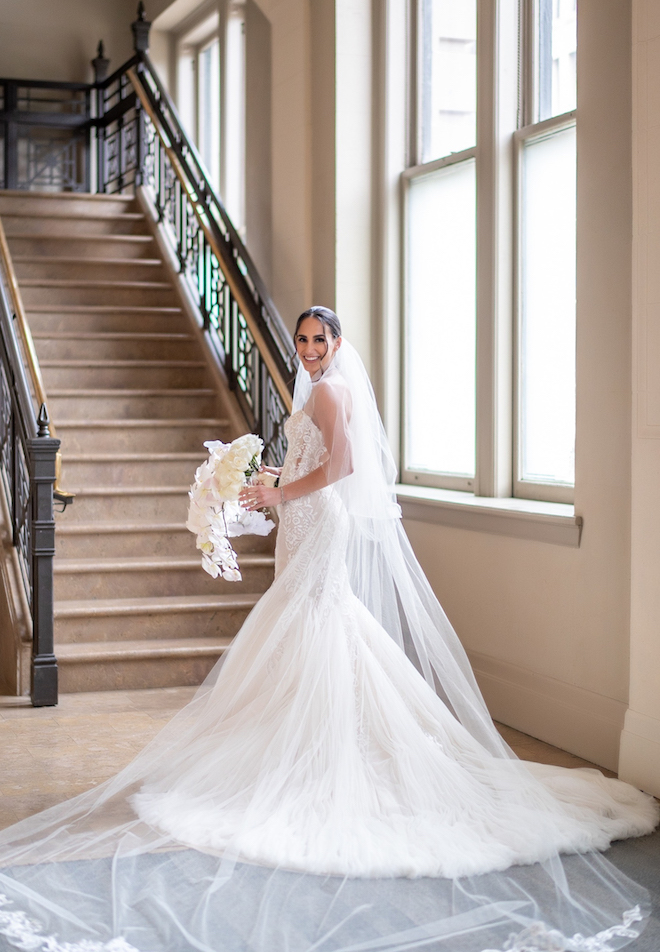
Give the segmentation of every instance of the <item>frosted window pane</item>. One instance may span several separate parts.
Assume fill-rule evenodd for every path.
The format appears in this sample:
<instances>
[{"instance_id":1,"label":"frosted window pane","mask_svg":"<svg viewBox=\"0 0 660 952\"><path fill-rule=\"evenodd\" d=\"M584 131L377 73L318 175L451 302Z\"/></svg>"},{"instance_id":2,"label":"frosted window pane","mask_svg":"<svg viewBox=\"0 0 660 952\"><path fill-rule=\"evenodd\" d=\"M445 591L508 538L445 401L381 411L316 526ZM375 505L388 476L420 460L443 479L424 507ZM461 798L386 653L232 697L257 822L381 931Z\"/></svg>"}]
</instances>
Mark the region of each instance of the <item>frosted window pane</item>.
<instances>
[{"instance_id":1,"label":"frosted window pane","mask_svg":"<svg viewBox=\"0 0 660 952\"><path fill-rule=\"evenodd\" d=\"M474 146L476 142L476 0L422 0L421 6L419 79L420 83L421 162L427 162Z\"/></svg>"},{"instance_id":2,"label":"frosted window pane","mask_svg":"<svg viewBox=\"0 0 660 952\"><path fill-rule=\"evenodd\" d=\"M575 127L529 143L524 147L522 276L521 475L523 479L547 482L574 483L575 408L576 262L576 138Z\"/></svg>"},{"instance_id":3,"label":"frosted window pane","mask_svg":"<svg viewBox=\"0 0 660 952\"><path fill-rule=\"evenodd\" d=\"M576 79L577 19L576 0L538 0L538 54L537 59L538 81L538 119L542 120L574 110L576 106Z\"/></svg>"},{"instance_id":4,"label":"frosted window pane","mask_svg":"<svg viewBox=\"0 0 660 952\"><path fill-rule=\"evenodd\" d=\"M408 224L408 310L407 333L406 465L408 469L474 477L475 467L475 371L476 316L475 164L471 160L424 177L412 180L409 191Z\"/></svg>"}]
</instances>

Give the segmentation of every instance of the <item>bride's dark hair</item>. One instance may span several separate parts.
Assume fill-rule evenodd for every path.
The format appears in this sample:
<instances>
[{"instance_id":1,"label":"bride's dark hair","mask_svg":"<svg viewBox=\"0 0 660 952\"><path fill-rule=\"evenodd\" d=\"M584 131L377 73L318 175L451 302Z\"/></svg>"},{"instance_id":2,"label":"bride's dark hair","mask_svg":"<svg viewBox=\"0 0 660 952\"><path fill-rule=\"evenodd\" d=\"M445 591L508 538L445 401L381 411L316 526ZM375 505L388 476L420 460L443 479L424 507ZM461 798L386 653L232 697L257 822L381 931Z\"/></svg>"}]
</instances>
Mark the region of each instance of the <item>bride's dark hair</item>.
<instances>
[{"instance_id":1,"label":"bride's dark hair","mask_svg":"<svg viewBox=\"0 0 660 952\"><path fill-rule=\"evenodd\" d=\"M294 335L294 340L297 335L302 321L309 317L314 317L321 321L324 327L328 328L335 339L341 337L341 327L339 319L334 311L324 306L312 306L301 314L297 320Z\"/></svg>"}]
</instances>

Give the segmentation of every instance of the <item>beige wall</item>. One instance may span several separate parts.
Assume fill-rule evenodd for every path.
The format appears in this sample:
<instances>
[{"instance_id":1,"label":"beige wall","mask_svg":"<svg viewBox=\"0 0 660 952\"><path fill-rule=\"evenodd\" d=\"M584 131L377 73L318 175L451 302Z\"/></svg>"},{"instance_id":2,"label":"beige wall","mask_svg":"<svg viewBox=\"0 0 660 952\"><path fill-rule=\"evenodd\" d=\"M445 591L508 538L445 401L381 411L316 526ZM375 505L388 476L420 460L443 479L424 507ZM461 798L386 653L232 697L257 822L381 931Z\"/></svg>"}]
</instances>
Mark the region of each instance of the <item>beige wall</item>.
<instances>
[{"instance_id":1,"label":"beige wall","mask_svg":"<svg viewBox=\"0 0 660 952\"><path fill-rule=\"evenodd\" d=\"M631 628L630 704L622 737L621 774L625 778L660 795L660 283L658 279L660 255L660 9L655 0L635 0L633 41L634 121L633 154L634 158L633 319L632 491L631 574L632 579Z\"/></svg>"},{"instance_id":2,"label":"beige wall","mask_svg":"<svg viewBox=\"0 0 660 952\"><path fill-rule=\"evenodd\" d=\"M0 76L68 81L88 81L93 77L89 61L95 56L99 40L103 39L106 54L111 60L111 70L121 65L132 53L132 34L129 26L136 16L137 3L131 0L13 0L3 0L0 9Z\"/></svg>"},{"instance_id":3,"label":"beige wall","mask_svg":"<svg viewBox=\"0 0 660 952\"><path fill-rule=\"evenodd\" d=\"M585 519L580 549L415 523L407 526L418 555L474 663L493 714L508 723L596 761L616 768L619 737L628 696L630 532L631 175L630 3L623 0L579 0L578 109L578 291L576 513Z\"/></svg>"}]
</instances>

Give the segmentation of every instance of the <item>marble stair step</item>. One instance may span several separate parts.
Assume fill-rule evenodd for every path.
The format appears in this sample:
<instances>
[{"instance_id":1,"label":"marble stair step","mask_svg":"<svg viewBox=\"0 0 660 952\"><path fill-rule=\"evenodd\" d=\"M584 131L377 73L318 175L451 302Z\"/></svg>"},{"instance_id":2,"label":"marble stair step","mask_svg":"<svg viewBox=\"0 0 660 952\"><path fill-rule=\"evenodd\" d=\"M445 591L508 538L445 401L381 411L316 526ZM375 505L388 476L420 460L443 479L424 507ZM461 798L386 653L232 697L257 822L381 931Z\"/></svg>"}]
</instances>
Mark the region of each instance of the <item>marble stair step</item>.
<instances>
[{"instance_id":1,"label":"marble stair step","mask_svg":"<svg viewBox=\"0 0 660 952\"><path fill-rule=\"evenodd\" d=\"M0 215L11 213L45 217L56 215L84 217L93 216L112 216L138 210L138 206L134 196L112 195L100 195L89 193L46 192L17 190L0 190Z\"/></svg>"},{"instance_id":2,"label":"marble stair step","mask_svg":"<svg viewBox=\"0 0 660 952\"><path fill-rule=\"evenodd\" d=\"M61 693L72 693L105 690L126 690L144 688L168 687L200 684L232 641L229 637L165 639L157 642L151 639L120 642L74 643L58 646L59 685Z\"/></svg>"},{"instance_id":3,"label":"marble stair step","mask_svg":"<svg viewBox=\"0 0 660 952\"><path fill-rule=\"evenodd\" d=\"M162 307L134 306L119 308L113 305L104 304L92 306L70 306L42 305L34 306L26 312L34 336L41 332L44 339L54 333L67 332L71 334L104 333L189 333L189 327L181 309L175 306Z\"/></svg>"},{"instance_id":4,"label":"marble stair step","mask_svg":"<svg viewBox=\"0 0 660 952\"><path fill-rule=\"evenodd\" d=\"M221 439L226 441L230 439L230 423L227 418L220 416L168 419L140 418L129 419L95 418L84 417L73 419L57 416L57 433L62 442L62 454L72 453L149 452L170 452L203 451L203 443L210 440Z\"/></svg>"},{"instance_id":5,"label":"marble stair step","mask_svg":"<svg viewBox=\"0 0 660 952\"><path fill-rule=\"evenodd\" d=\"M63 255L23 255L12 252L12 258L19 283L31 280L64 280L80 282L145 282L159 281L167 287L166 274L162 260L158 258L146 259L136 259L101 257L78 257Z\"/></svg>"},{"instance_id":6,"label":"marble stair step","mask_svg":"<svg viewBox=\"0 0 660 952\"><path fill-rule=\"evenodd\" d=\"M164 484L169 485L192 483L196 469L203 462L207 455L206 450L202 446L199 451L178 453L86 454L64 453L61 480L63 485L67 483L86 486L110 483L114 485L131 486Z\"/></svg>"},{"instance_id":7,"label":"marble stair step","mask_svg":"<svg viewBox=\"0 0 660 952\"><path fill-rule=\"evenodd\" d=\"M55 517L70 524L88 524L93 521L121 523L129 522L134 523L139 522L154 523L160 521L164 523L186 522L189 501L188 494L189 484L176 486L88 486L78 487L67 485L67 490L76 494L75 504L67 509L66 513Z\"/></svg>"},{"instance_id":8,"label":"marble stair step","mask_svg":"<svg viewBox=\"0 0 660 952\"><path fill-rule=\"evenodd\" d=\"M197 342L193 335L185 331L174 332L158 331L153 332L133 331L90 331L86 332L62 330L40 330L32 333L39 360L120 360L143 359L174 360L199 360L199 351Z\"/></svg>"},{"instance_id":9,"label":"marble stair step","mask_svg":"<svg viewBox=\"0 0 660 952\"><path fill-rule=\"evenodd\" d=\"M218 398L215 390L208 388L150 389L68 389L53 388L49 393L49 408L52 418L59 425L61 419L74 419L79 416L115 419L137 419L152 418L169 419L217 416Z\"/></svg>"},{"instance_id":10,"label":"marble stair step","mask_svg":"<svg viewBox=\"0 0 660 952\"><path fill-rule=\"evenodd\" d=\"M208 367L204 361L187 360L87 359L41 359L40 366L46 390L68 387L87 389L95 386L107 389L141 386L153 389L184 388L203 388L209 384L210 378Z\"/></svg>"},{"instance_id":11,"label":"marble stair step","mask_svg":"<svg viewBox=\"0 0 660 952\"><path fill-rule=\"evenodd\" d=\"M45 215L35 212L19 213L13 211L1 213L7 239L11 239L16 234L80 237L92 236L144 234L147 228L144 214L137 212L122 212L104 215L49 214Z\"/></svg>"},{"instance_id":12,"label":"marble stair step","mask_svg":"<svg viewBox=\"0 0 660 952\"><path fill-rule=\"evenodd\" d=\"M130 261L152 256L158 248L152 235L88 235L84 237L73 235L63 235L19 233L14 231L12 237L8 239L12 256L29 255L67 255L82 259L90 257L100 257L123 258Z\"/></svg>"},{"instance_id":13,"label":"marble stair step","mask_svg":"<svg viewBox=\"0 0 660 952\"><path fill-rule=\"evenodd\" d=\"M56 529L56 558L70 559L135 557L184 556L199 558L195 537L185 526L184 522L162 523L106 523L100 522L77 524L59 520ZM235 538L232 543L239 556L246 553L267 553L272 555L275 542L275 531L265 537L250 535Z\"/></svg>"},{"instance_id":14,"label":"marble stair step","mask_svg":"<svg viewBox=\"0 0 660 952\"><path fill-rule=\"evenodd\" d=\"M54 559L54 596L56 601L83 599L96 599L148 597L165 597L175 595L211 595L265 590L273 580L274 558L269 554L244 554L241 559L242 581L230 582L219 577L214 579L201 567L201 553L190 556L152 556L76 560L59 558Z\"/></svg>"},{"instance_id":15,"label":"marble stair step","mask_svg":"<svg viewBox=\"0 0 660 952\"><path fill-rule=\"evenodd\" d=\"M172 286L168 282L154 281L123 281L117 280L93 281L57 279L41 279L32 278L22 280L20 286L23 299L27 310L36 304L70 304L87 305L102 304L110 300L116 306L135 304L158 306L171 304L176 300Z\"/></svg>"},{"instance_id":16,"label":"marble stair step","mask_svg":"<svg viewBox=\"0 0 660 952\"><path fill-rule=\"evenodd\" d=\"M54 608L56 649L59 658L60 646L75 644L94 644L139 641L146 642L173 641L188 638L203 638L226 639L234 635L261 596L261 592L232 592L228 594L178 595L162 597L146 597L57 601Z\"/></svg>"}]
</instances>

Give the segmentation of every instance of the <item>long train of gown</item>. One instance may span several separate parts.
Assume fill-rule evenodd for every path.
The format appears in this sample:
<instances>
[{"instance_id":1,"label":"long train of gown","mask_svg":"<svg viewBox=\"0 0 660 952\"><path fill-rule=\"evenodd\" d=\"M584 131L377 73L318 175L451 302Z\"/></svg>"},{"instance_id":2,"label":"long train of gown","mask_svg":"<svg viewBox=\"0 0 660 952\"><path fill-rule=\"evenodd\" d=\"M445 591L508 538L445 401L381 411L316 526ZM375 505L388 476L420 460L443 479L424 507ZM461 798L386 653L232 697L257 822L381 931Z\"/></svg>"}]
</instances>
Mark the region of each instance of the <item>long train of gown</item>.
<instances>
[{"instance_id":1,"label":"long train of gown","mask_svg":"<svg viewBox=\"0 0 660 952\"><path fill-rule=\"evenodd\" d=\"M542 861L556 853L602 850L616 839L649 833L659 820L654 799L595 770L557 768L494 756L473 739L351 590L345 562L349 519L332 486L280 506L275 582L250 615L228 653L211 694L182 741L131 801L142 820L178 841L203 850L229 851L239 859L273 867L355 877L458 877ZM320 431L304 411L298 411L287 421L288 452L281 479L284 485L317 469L325 452Z\"/></svg>"}]
</instances>

